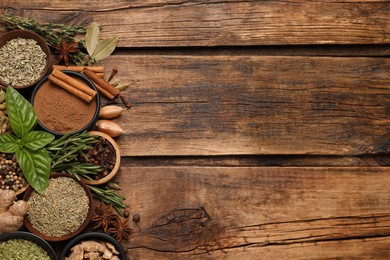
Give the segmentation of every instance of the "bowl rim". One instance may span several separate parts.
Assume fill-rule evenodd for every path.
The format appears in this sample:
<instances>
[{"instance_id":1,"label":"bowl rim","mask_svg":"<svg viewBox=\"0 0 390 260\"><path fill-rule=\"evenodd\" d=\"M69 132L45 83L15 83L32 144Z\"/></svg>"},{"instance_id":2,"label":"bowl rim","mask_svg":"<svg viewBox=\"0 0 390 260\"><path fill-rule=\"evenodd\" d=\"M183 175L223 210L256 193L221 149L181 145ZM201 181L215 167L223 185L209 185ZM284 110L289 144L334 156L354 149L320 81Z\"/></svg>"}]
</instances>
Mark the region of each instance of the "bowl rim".
<instances>
[{"instance_id":1,"label":"bowl rim","mask_svg":"<svg viewBox=\"0 0 390 260\"><path fill-rule=\"evenodd\" d=\"M109 242L115 246L119 253L119 258L122 260L126 260L126 253L121 244L112 237L105 233L101 232L88 232L77 236L68 242L62 250L59 259L62 260L66 257L72 247L77 244L83 240L89 239L92 240L105 240Z\"/></svg>"},{"instance_id":2,"label":"bowl rim","mask_svg":"<svg viewBox=\"0 0 390 260\"><path fill-rule=\"evenodd\" d=\"M95 92L96 90L96 94L94 98L96 101L96 107L95 112L89 123L79 130L67 133L63 133L52 130L48 128L38 119L38 125L44 130L58 137L65 136L63 135L68 134L72 135L75 134L80 133L93 127L99 116L100 108L100 102L101 104L99 92L96 87L92 81L84 75L78 72L67 70L60 70L64 73L70 76L74 76L85 81ZM34 108L34 102L35 96L39 89L48 79L49 75L48 75L41 79L40 81L36 86L33 91L31 97L31 103Z\"/></svg>"},{"instance_id":3,"label":"bowl rim","mask_svg":"<svg viewBox=\"0 0 390 260\"><path fill-rule=\"evenodd\" d=\"M26 214L23 220L23 223L28 230L33 233L37 235L45 240L54 242L67 240L74 237L80 233L88 226L95 211L95 208L93 199L92 194L90 190L84 182L77 180L77 178L70 174L62 173L52 173L49 178L67 177L73 179L81 185L86 193L89 200L89 209L86 217L83 223L73 232L64 236L60 237L54 237L48 236L42 233L33 227L31 222L28 218L28 215ZM26 191L23 196L23 200L28 201L34 189L30 186Z\"/></svg>"},{"instance_id":4,"label":"bowl rim","mask_svg":"<svg viewBox=\"0 0 390 260\"><path fill-rule=\"evenodd\" d=\"M48 45L44 39L41 36L34 32L29 30L13 30L3 34L0 38L0 48L7 42L13 39L19 38L24 38L31 39L35 40L42 50L46 55L46 65L41 74L36 80L29 84L22 86L20 86L8 84L0 79L0 84L6 86L10 86L14 88L19 90L24 89L26 89L35 85L42 80L43 77L48 73L49 69L51 66L51 54L50 49ZM4 41L4 44L1 44L2 41Z\"/></svg>"},{"instance_id":5,"label":"bowl rim","mask_svg":"<svg viewBox=\"0 0 390 260\"><path fill-rule=\"evenodd\" d=\"M104 138L110 142L113 146L115 150L116 154L116 162L113 169L111 171L108 175L103 178L96 180L90 180L82 178L83 182L87 184L94 185L100 185L106 183L116 176L116 175L119 170L121 162L121 156L119 147L115 140L111 137L105 133L98 131L90 131L89 134L94 135L100 136Z\"/></svg>"},{"instance_id":6,"label":"bowl rim","mask_svg":"<svg viewBox=\"0 0 390 260\"><path fill-rule=\"evenodd\" d=\"M50 244L42 238L35 234L23 231L15 231L11 232L0 235L0 242L5 241L7 241L11 239L22 239L31 241L35 243L47 252L49 256L52 260L58 260L57 255L56 253Z\"/></svg>"}]
</instances>

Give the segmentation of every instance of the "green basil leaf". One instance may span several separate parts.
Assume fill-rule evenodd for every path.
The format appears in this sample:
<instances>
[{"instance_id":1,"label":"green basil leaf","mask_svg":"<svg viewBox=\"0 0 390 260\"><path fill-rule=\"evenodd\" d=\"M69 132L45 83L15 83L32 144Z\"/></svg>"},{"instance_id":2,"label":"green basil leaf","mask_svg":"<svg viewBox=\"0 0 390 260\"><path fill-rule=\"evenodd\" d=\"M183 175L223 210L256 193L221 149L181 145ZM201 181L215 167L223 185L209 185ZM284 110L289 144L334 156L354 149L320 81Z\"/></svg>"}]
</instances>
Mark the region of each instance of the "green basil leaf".
<instances>
[{"instance_id":1,"label":"green basil leaf","mask_svg":"<svg viewBox=\"0 0 390 260\"><path fill-rule=\"evenodd\" d=\"M8 87L6 92L7 108L10 125L12 130L18 137L22 137L34 127L37 123L37 119L36 115L32 106L18 91L11 87Z\"/></svg>"},{"instance_id":2,"label":"green basil leaf","mask_svg":"<svg viewBox=\"0 0 390 260\"><path fill-rule=\"evenodd\" d=\"M47 132L41 131L32 131L25 134L22 139L23 147L31 151L35 151L46 146L48 144L53 141L55 137L51 134Z\"/></svg>"},{"instance_id":3,"label":"green basil leaf","mask_svg":"<svg viewBox=\"0 0 390 260\"><path fill-rule=\"evenodd\" d=\"M92 56L96 61L99 61L104 59L111 55L111 54L115 49L118 41L118 37L115 37L111 38L105 39L101 41L100 40Z\"/></svg>"},{"instance_id":4,"label":"green basil leaf","mask_svg":"<svg viewBox=\"0 0 390 260\"><path fill-rule=\"evenodd\" d=\"M25 178L32 187L35 190L39 193L42 194L48 185L49 178L50 172L51 159L48 153L45 149L40 149L31 153L27 150L22 148L16 151L16 158L21 168Z\"/></svg>"},{"instance_id":5,"label":"green basil leaf","mask_svg":"<svg viewBox=\"0 0 390 260\"><path fill-rule=\"evenodd\" d=\"M100 34L99 28L99 24L95 22L92 22L90 26L88 27L85 38L85 46L89 55L92 56L98 44L99 40L99 32Z\"/></svg>"},{"instance_id":6,"label":"green basil leaf","mask_svg":"<svg viewBox=\"0 0 390 260\"><path fill-rule=\"evenodd\" d=\"M14 135L10 134L1 134L0 137L0 152L5 153L14 153L19 149L19 145L18 143L19 139Z\"/></svg>"}]
</instances>

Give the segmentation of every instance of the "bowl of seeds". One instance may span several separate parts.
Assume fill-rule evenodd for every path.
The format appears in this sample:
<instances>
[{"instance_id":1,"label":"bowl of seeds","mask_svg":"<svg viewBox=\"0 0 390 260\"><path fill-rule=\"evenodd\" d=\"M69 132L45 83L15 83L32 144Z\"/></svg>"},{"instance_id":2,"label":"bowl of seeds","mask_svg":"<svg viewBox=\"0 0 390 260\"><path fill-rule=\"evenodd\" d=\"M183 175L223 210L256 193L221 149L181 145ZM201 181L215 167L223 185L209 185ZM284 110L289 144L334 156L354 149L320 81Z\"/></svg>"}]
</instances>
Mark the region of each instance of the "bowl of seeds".
<instances>
[{"instance_id":1,"label":"bowl of seeds","mask_svg":"<svg viewBox=\"0 0 390 260\"><path fill-rule=\"evenodd\" d=\"M17 231L4 234L0 236L0 259L11 259L20 260L29 259L52 260L56 260L57 258L56 254L52 247L46 241L34 234L26 232L21 231Z\"/></svg>"},{"instance_id":2,"label":"bowl of seeds","mask_svg":"<svg viewBox=\"0 0 390 260\"><path fill-rule=\"evenodd\" d=\"M6 86L11 86L17 89L21 89L31 87L40 81L48 72L50 65L50 50L45 41L40 36L33 32L26 30L15 30L7 33L0 37L0 84Z\"/></svg>"},{"instance_id":3,"label":"bowl of seeds","mask_svg":"<svg viewBox=\"0 0 390 260\"><path fill-rule=\"evenodd\" d=\"M73 176L69 174L57 173L52 173L50 177L48 186L43 194L39 194L30 187L25 192L23 199L29 203L29 208L24 219L24 224L29 231L48 241L63 241L71 238L77 235L86 228L90 221L94 211L93 199L89 188L83 183L79 181Z\"/></svg>"}]
</instances>

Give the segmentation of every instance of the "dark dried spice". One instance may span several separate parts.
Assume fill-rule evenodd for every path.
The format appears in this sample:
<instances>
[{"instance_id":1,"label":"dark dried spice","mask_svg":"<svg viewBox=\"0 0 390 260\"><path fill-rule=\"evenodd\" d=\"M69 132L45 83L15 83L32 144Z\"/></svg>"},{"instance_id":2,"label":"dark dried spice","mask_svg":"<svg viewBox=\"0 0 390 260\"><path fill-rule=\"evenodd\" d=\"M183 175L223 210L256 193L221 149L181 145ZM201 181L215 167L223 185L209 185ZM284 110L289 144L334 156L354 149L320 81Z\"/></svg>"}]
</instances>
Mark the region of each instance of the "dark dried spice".
<instances>
[{"instance_id":1,"label":"dark dried spice","mask_svg":"<svg viewBox=\"0 0 390 260\"><path fill-rule=\"evenodd\" d=\"M108 227L114 223L116 223L116 222L119 217L119 216L112 211L112 206L111 204L107 206L103 203L101 203L101 205L95 209L95 215L92 219L93 222L95 222L93 229L96 229L100 227L103 228L104 232L107 232Z\"/></svg>"},{"instance_id":2,"label":"dark dried spice","mask_svg":"<svg viewBox=\"0 0 390 260\"><path fill-rule=\"evenodd\" d=\"M110 173L114 167L116 162L116 153L115 149L112 144L103 137L99 137L97 142L93 145L92 149L89 150L86 155L87 158L80 158L81 160L85 160L92 164L100 167L100 169L95 177L96 180L106 177Z\"/></svg>"},{"instance_id":3,"label":"dark dried spice","mask_svg":"<svg viewBox=\"0 0 390 260\"><path fill-rule=\"evenodd\" d=\"M114 238L119 242L124 238L124 239L128 240L131 232L131 230L128 226L128 222L129 220L127 217L123 222L122 218L118 217L116 221L111 223L112 227L108 229L108 232L111 233Z\"/></svg>"},{"instance_id":4,"label":"dark dried spice","mask_svg":"<svg viewBox=\"0 0 390 260\"><path fill-rule=\"evenodd\" d=\"M79 49L75 47L76 42L73 41L68 44L66 41L67 40L63 37L62 36L61 42L61 46L56 45L52 45L52 47L60 52L60 53L57 58L58 63L60 63L62 60L66 66L69 66L69 61L72 55L73 55L79 52Z\"/></svg>"}]
</instances>

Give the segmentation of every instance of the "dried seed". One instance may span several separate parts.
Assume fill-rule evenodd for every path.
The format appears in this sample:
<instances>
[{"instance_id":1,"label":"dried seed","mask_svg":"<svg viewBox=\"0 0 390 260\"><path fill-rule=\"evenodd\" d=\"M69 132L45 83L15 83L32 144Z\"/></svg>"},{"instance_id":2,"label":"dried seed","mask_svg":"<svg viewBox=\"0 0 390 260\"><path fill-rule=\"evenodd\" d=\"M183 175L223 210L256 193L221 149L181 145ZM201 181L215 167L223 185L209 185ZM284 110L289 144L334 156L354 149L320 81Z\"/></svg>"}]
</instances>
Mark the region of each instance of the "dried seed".
<instances>
[{"instance_id":1,"label":"dried seed","mask_svg":"<svg viewBox=\"0 0 390 260\"><path fill-rule=\"evenodd\" d=\"M107 119L112 119L116 118L122 114L124 110L122 107L113 105L108 105L110 106L105 106L100 109L100 117Z\"/></svg>"},{"instance_id":2,"label":"dried seed","mask_svg":"<svg viewBox=\"0 0 390 260\"><path fill-rule=\"evenodd\" d=\"M6 110L6 103L2 103L1 105L0 103L0 110L2 111Z\"/></svg>"},{"instance_id":3,"label":"dried seed","mask_svg":"<svg viewBox=\"0 0 390 260\"><path fill-rule=\"evenodd\" d=\"M96 126L98 130L107 134L112 137L116 137L120 135L124 132L122 128L117 124L109 120L98 120L96 124Z\"/></svg>"}]
</instances>

